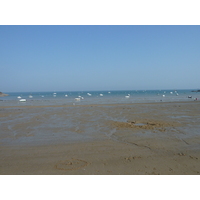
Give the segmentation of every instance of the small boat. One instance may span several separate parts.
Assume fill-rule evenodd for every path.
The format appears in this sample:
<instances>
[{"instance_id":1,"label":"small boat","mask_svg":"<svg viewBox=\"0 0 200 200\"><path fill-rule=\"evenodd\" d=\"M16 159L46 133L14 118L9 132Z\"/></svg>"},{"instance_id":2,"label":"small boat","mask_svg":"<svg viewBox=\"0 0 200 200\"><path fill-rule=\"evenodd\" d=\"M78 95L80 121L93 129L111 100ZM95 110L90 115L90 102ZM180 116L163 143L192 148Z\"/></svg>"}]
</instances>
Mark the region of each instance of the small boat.
<instances>
[{"instance_id":1,"label":"small boat","mask_svg":"<svg viewBox=\"0 0 200 200\"><path fill-rule=\"evenodd\" d=\"M26 99L21 99L18 101L22 102L26 102Z\"/></svg>"},{"instance_id":2,"label":"small boat","mask_svg":"<svg viewBox=\"0 0 200 200\"><path fill-rule=\"evenodd\" d=\"M82 99L78 97L79 98L75 98L76 101L80 101Z\"/></svg>"}]
</instances>

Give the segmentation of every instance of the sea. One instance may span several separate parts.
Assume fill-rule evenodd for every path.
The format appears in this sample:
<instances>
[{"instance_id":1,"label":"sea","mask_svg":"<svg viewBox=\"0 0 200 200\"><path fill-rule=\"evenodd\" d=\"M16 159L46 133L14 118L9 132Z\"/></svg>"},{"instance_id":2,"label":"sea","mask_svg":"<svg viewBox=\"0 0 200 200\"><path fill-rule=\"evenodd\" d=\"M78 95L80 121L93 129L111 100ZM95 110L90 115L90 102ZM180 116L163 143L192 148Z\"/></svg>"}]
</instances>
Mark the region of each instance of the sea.
<instances>
[{"instance_id":1,"label":"sea","mask_svg":"<svg viewBox=\"0 0 200 200\"><path fill-rule=\"evenodd\" d=\"M197 89L188 89L186 90L132 90L110 91L62 91L40 92L3 92L9 95L1 98L0 96L0 106L44 106L53 105L57 106L66 105L80 105L117 104L145 103L162 102L167 102L190 101L196 101L200 100L200 92L191 92Z\"/></svg>"}]
</instances>

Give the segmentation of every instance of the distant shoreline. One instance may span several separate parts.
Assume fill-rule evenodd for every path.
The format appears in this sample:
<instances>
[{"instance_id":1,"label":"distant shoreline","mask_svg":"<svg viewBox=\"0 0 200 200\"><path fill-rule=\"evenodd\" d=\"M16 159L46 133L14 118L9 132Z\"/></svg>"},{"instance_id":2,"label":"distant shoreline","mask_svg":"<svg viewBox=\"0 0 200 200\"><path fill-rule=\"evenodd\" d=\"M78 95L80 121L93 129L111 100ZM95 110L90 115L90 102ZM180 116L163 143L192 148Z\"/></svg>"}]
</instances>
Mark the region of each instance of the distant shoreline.
<instances>
[{"instance_id":1,"label":"distant shoreline","mask_svg":"<svg viewBox=\"0 0 200 200\"><path fill-rule=\"evenodd\" d=\"M8 94L3 94L5 93L0 92L0 97L8 96Z\"/></svg>"}]
</instances>

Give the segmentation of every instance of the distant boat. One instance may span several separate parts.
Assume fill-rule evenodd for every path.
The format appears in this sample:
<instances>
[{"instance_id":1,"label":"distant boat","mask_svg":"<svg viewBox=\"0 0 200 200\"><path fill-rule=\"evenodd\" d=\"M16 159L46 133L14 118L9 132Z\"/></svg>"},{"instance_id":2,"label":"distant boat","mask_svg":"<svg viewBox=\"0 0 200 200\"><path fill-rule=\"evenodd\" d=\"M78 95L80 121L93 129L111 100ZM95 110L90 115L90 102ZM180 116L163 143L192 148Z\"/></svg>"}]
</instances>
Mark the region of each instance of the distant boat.
<instances>
[{"instance_id":1,"label":"distant boat","mask_svg":"<svg viewBox=\"0 0 200 200\"><path fill-rule=\"evenodd\" d=\"M16 97L20 99L21 99L21 96Z\"/></svg>"},{"instance_id":2,"label":"distant boat","mask_svg":"<svg viewBox=\"0 0 200 200\"><path fill-rule=\"evenodd\" d=\"M26 99L21 99L18 101L22 102L26 102Z\"/></svg>"},{"instance_id":3,"label":"distant boat","mask_svg":"<svg viewBox=\"0 0 200 200\"><path fill-rule=\"evenodd\" d=\"M33 98L33 96L31 95L29 95L29 98Z\"/></svg>"}]
</instances>

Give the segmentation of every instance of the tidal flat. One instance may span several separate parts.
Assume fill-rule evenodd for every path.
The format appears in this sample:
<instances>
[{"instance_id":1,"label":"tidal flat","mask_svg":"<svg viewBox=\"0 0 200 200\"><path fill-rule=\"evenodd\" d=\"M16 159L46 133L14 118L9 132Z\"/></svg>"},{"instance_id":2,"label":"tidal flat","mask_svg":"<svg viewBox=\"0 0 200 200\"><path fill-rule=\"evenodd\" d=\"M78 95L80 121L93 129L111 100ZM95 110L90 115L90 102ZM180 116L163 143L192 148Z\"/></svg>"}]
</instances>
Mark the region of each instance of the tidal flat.
<instances>
[{"instance_id":1,"label":"tidal flat","mask_svg":"<svg viewBox=\"0 0 200 200\"><path fill-rule=\"evenodd\" d=\"M167 102L145 103L90 105L67 105L27 106L0 106L0 174L15 175L125 175L198 175L200 172L200 101L185 102Z\"/></svg>"}]
</instances>

